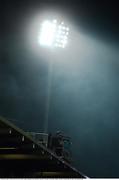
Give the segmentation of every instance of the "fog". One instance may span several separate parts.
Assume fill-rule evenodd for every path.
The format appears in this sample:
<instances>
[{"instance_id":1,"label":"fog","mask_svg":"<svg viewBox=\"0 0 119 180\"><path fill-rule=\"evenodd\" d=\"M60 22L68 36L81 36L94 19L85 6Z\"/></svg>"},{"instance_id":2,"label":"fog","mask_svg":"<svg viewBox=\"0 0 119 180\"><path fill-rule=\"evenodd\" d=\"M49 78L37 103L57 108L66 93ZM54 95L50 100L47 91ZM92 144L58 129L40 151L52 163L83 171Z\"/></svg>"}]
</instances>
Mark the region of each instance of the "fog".
<instances>
[{"instance_id":1,"label":"fog","mask_svg":"<svg viewBox=\"0 0 119 180\"><path fill-rule=\"evenodd\" d=\"M11 34L4 38L4 42L2 48L0 70L0 114L8 118L20 127L28 131L42 132L43 131L46 114L48 112L48 131L53 133L57 130L60 130L72 138L72 148L73 164L81 171L90 177L118 177L119 175L118 169L119 161L119 154L118 156L119 146L118 144L119 138L118 128L119 124L119 115L118 110L119 102L119 83L118 79L119 75L119 55L118 46L108 42L104 41L99 37L89 33L84 33L78 28L72 25L71 24L69 40L69 43L66 49L60 50L56 49L52 51L41 47L35 42L26 40L29 36L25 32L23 36L16 34ZM49 68L51 62L52 64L52 70L49 76ZM49 108L47 112L47 102L49 102ZM49 101L46 100L50 97Z\"/></svg>"}]
</instances>

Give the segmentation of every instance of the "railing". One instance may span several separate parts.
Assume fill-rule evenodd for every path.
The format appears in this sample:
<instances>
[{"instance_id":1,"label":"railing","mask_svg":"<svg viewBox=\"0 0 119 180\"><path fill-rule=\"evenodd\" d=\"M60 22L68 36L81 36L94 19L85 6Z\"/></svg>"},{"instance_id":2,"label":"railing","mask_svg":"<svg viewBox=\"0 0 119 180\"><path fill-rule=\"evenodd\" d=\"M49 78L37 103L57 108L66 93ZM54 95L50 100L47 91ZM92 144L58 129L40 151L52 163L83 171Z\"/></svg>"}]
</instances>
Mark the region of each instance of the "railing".
<instances>
[{"instance_id":1,"label":"railing","mask_svg":"<svg viewBox=\"0 0 119 180\"><path fill-rule=\"evenodd\" d=\"M44 133L28 132L25 132L30 136L36 141L37 141L37 143L41 144L47 147L48 143L48 134Z\"/></svg>"}]
</instances>

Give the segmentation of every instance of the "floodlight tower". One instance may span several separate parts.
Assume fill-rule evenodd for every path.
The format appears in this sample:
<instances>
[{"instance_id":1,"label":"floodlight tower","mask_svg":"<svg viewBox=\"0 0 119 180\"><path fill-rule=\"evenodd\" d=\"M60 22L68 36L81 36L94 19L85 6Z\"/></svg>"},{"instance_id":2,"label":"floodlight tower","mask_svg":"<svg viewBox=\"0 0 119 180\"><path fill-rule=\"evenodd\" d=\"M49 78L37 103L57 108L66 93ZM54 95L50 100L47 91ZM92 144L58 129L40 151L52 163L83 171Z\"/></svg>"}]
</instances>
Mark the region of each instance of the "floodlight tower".
<instances>
[{"instance_id":1,"label":"floodlight tower","mask_svg":"<svg viewBox=\"0 0 119 180\"><path fill-rule=\"evenodd\" d=\"M64 22L59 22L55 19L53 20L46 20L41 24L41 28L38 39L39 44L42 46L54 49L57 48L65 48L68 42L69 28L70 27L65 26ZM46 106L46 115L44 125L44 133L47 133L48 131L48 126L49 112L50 102L51 90L52 72L53 66L53 62L51 61L49 66L48 79L48 94Z\"/></svg>"}]
</instances>

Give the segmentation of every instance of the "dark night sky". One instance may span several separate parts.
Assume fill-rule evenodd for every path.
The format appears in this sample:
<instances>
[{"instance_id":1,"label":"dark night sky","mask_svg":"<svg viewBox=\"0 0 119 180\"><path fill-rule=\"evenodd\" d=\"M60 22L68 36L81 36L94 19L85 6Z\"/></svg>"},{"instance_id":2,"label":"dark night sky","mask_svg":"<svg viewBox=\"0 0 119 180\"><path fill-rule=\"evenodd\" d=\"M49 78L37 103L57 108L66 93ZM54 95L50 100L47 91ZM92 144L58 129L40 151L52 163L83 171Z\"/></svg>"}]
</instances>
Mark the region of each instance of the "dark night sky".
<instances>
[{"instance_id":1,"label":"dark night sky","mask_svg":"<svg viewBox=\"0 0 119 180\"><path fill-rule=\"evenodd\" d=\"M55 63L53 68L52 85L49 119L49 131L54 132L59 129L72 138L72 146L74 165L85 174L90 177L119 177L119 133L118 129L119 125L119 54L119 7L116 1L96 0L63 1L49 0L28 0L12 1L4 0L1 4L0 17L1 15L0 42L0 115L13 119L17 125L24 129L38 132L43 130L43 125L45 117L46 109L48 82L48 68L49 64L42 53L39 46L39 54L32 51L28 41L27 32L35 14L50 10L60 13L66 16L71 25L76 29L72 37L75 47L70 45L72 50L65 55L65 63L61 62ZM59 54L58 59L61 58Z\"/></svg>"}]
</instances>

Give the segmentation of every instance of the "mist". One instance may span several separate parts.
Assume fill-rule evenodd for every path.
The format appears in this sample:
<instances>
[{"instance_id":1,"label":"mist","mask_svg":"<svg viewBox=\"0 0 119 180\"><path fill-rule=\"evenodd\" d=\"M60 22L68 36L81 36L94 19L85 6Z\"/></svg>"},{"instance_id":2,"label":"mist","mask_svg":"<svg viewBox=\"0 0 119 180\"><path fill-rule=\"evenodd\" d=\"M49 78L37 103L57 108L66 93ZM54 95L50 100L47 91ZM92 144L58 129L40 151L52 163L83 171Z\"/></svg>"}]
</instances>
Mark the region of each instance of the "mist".
<instances>
[{"instance_id":1,"label":"mist","mask_svg":"<svg viewBox=\"0 0 119 180\"><path fill-rule=\"evenodd\" d=\"M3 27L6 31L3 37L1 36L0 68L0 115L9 119L19 127L27 131L42 132L44 129L44 125L47 109L47 102L49 102L48 121L48 132L54 133L58 130L71 137L72 143L72 162L75 166L77 168L89 177L119 177L118 167L119 165L119 157L118 153L119 149L119 134L118 130L119 122L119 83L118 79L119 75L119 47L117 42L114 38L113 44L108 38L104 38L105 34L99 35L96 28L96 35L94 35L93 31L84 31L80 26L80 22L78 22L76 27L73 23L69 24L70 28L69 41L67 48L62 50L55 50L51 51L39 46L36 41L37 33L34 33L32 24L27 27L30 21L30 17L26 16L26 11L22 14L21 9L25 8L23 3L19 9L19 12L15 18L17 23L14 25L14 13L12 13L11 20L11 25L9 22L10 17L8 17L14 6L9 10L7 15L5 16L6 11L3 13L7 20L7 26ZM49 81L49 67L51 62L53 63L50 82ZM95 29L97 21L95 20L95 25L92 29ZM50 97L50 101L47 101L48 97L48 92ZM111 30L110 34L114 34ZM31 26L32 29L28 31ZM32 11L32 5L30 11ZM78 15L76 20L78 20Z\"/></svg>"}]
</instances>

